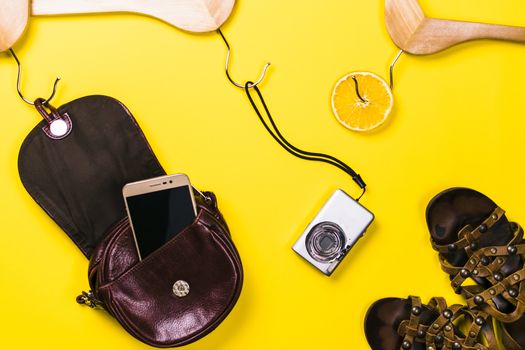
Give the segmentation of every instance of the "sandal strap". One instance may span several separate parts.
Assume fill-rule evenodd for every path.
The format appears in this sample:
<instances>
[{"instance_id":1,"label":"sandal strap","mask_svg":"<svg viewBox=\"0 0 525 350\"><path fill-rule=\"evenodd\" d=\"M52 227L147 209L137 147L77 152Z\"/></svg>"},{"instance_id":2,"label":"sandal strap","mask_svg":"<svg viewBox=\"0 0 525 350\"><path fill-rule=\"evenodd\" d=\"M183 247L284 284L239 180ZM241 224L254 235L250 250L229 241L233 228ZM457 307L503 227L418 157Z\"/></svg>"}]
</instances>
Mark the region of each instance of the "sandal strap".
<instances>
[{"instance_id":1,"label":"sandal strap","mask_svg":"<svg viewBox=\"0 0 525 350\"><path fill-rule=\"evenodd\" d=\"M496 350L498 345L494 345L495 340L493 330L487 332L483 327L490 316L480 311L474 311L468 310L465 306L457 304L448 307L444 298L432 298L426 306L430 309L436 312L439 316L429 325L420 324L421 305L421 301L419 297L410 296L412 308L411 316L409 320L403 320L398 327L398 334L404 338L400 349L403 350L403 344L409 343L411 347L414 342L424 343L427 349L455 349L459 344L463 350ZM471 325L467 337L461 337L455 334L455 327L453 321L467 314L471 320ZM480 335L486 339L488 346L478 343Z\"/></svg>"},{"instance_id":2,"label":"sandal strap","mask_svg":"<svg viewBox=\"0 0 525 350\"><path fill-rule=\"evenodd\" d=\"M417 329L420 322L420 315L422 311L421 310L422 305L420 297L414 296L410 296L412 308L411 314L408 326L411 329Z\"/></svg>"},{"instance_id":3,"label":"sandal strap","mask_svg":"<svg viewBox=\"0 0 525 350\"><path fill-rule=\"evenodd\" d=\"M452 338L454 337L454 333L453 328L451 323L454 319L458 317L460 311L465 307L459 304L455 304L444 310L440 314L436 320L430 325L429 330L426 337L427 341L432 341L438 333L443 332L445 335L445 337Z\"/></svg>"},{"instance_id":4,"label":"sandal strap","mask_svg":"<svg viewBox=\"0 0 525 350\"><path fill-rule=\"evenodd\" d=\"M498 282L494 276L506 262L508 255L525 254L525 244L522 243L523 239L523 229L518 225L516 225L513 239L505 246L494 246L484 247L470 254L467 263L462 267L451 265L440 253L440 262L443 270L453 277L451 281L452 287L456 290L462 285L465 280L472 276L481 277L486 277L493 285ZM482 262L485 257L488 258L497 258L492 260L488 265L484 266Z\"/></svg>"},{"instance_id":5,"label":"sandal strap","mask_svg":"<svg viewBox=\"0 0 525 350\"><path fill-rule=\"evenodd\" d=\"M438 255L443 270L451 276L451 286L458 293L462 293L467 300L467 307L480 309L502 322L512 322L520 318L525 311L525 267L506 277L500 270L510 256L517 255L525 255L524 229L518 224L513 222L509 223L513 232L513 238L504 246L490 246L477 249L472 238L479 238L480 231L485 232L501 218L504 211L498 207L491 214L484 222L473 231L470 226L466 226L461 230L459 235L460 239L455 243L458 248L463 247L469 258L463 267L455 266L448 262L442 253ZM492 299L499 295L503 296L507 301L515 306L515 310L510 313L504 313L498 310ZM479 285L462 286L471 277L485 278L493 285L489 288L485 289ZM448 246L440 246L441 251L445 247L450 251ZM488 226L480 230L483 225Z\"/></svg>"},{"instance_id":6,"label":"sandal strap","mask_svg":"<svg viewBox=\"0 0 525 350\"><path fill-rule=\"evenodd\" d=\"M485 290L478 286L470 286L464 288L464 293L467 298L467 307L472 308L481 307L486 312L502 322L512 322L520 318L525 311L525 268L522 269L512 274ZM498 295L502 295L508 301L515 305L515 310L510 313L503 313L497 309L491 299Z\"/></svg>"},{"instance_id":7,"label":"sandal strap","mask_svg":"<svg viewBox=\"0 0 525 350\"><path fill-rule=\"evenodd\" d=\"M474 348L480 333L484 331L483 335L485 338L489 346L497 346L495 335L493 331L492 327L487 327L483 328L490 320L490 316L484 312L480 311L475 312L467 309L465 309L464 312L469 315L472 321L470 327L467 332L464 344L467 346Z\"/></svg>"},{"instance_id":8,"label":"sandal strap","mask_svg":"<svg viewBox=\"0 0 525 350\"><path fill-rule=\"evenodd\" d=\"M485 232L500 220L504 216L505 212L502 208L496 207L486 220L483 221L479 226L474 229L469 225L466 226L461 229L458 235L459 239L455 242L451 244L446 245L442 245L438 244L431 238L431 242L433 249L441 253L445 253L453 251L464 248L467 250L470 244L478 239Z\"/></svg>"},{"instance_id":9,"label":"sandal strap","mask_svg":"<svg viewBox=\"0 0 525 350\"><path fill-rule=\"evenodd\" d=\"M410 319L402 321L398 329L398 334L403 336L402 344L407 342L413 344L414 340L417 336L418 331L420 327L420 317L422 310L422 305L420 297L414 296L408 296L411 303L411 310ZM403 347L400 348L403 350Z\"/></svg>"},{"instance_id":10,"label":"sandal strap","mask_svg":"<svg viewBox=\"0 0 525 350\"><path fill-rule=\"evenodd\" d=\"M444 311L446 308L447 310L447 303L445 298L441 297L432 297L429 302L428 305L432 310L436 310L438 313Z\"/></svg>"}]
</instances>

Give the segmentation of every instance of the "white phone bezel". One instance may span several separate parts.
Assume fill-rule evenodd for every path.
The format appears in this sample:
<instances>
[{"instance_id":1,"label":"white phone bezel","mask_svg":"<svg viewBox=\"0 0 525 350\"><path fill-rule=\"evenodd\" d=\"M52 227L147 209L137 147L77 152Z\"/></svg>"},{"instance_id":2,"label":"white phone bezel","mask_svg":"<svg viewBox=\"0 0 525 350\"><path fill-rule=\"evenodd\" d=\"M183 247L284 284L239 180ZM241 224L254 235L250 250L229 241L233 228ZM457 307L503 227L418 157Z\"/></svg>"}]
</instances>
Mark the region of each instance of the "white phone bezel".
<instances>
[{"instance_id":1,"label":"white phone bezel","mask_svg":"<svg viewBox=\"0 0 525 350\"><path fill-rule=\"evenodd\" d=\"M193 189L190 183L188 176L184 174L173 174L139 181L127 184L123 187L122 192L124 199L126 210L132 231L137 253L140 261L142 261L142 257L140 251L131 215L128 206L127 198L133 196L172 189L185 186L189 187L190 196L195 217L197 216L197 212Z\"/></svg>"}]
</instances>

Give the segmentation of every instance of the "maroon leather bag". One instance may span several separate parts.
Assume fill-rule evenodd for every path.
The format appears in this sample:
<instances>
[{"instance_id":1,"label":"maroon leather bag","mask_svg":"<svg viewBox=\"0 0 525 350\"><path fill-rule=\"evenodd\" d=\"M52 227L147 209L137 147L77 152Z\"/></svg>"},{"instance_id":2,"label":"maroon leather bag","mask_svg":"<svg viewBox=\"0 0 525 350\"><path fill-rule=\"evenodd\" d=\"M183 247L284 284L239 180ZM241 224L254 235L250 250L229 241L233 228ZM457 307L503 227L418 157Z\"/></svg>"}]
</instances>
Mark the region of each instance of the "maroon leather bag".
<instances>
[{"instance_id":1,"label":"maroon leather bag","mask_svg":"<svg viewBox=\"0 0 525 350\"><path fill-rule=\"evenodd\" d=\"M106 96L90 96L76 100L56 109L39 100L35 106L45 119L35 127L23 142L19 156L19 172L22 182L29 193L69 236L90 260L88 274L91 291L76 297L79 303L106 309L131 335L150 345L158 347L173 347L188 344L206 335L221 323L233 308L240 295L243 279L243 272L239 255L232 241L228 227L218 209L214 193L194 191L199 213L192 224L156 251L139 261L130 227L126 215L121 190L126 183L166 174L132 115L120 102ZM69 131L62 137L54 137L50 132L52 123L58 119L66 121Z\"/></svg>"},{"instance_id":2,"label":"maroon leather bag","mask_svg":"<svg viewBox=\"0 0 525 350\"><path fill-rule=\"evenodd\" d=\"M242 272L240 259L230 237L228 229L216 207L211 193L206 193L209 199L207 204L205 200L198 200L198 215L193 224L188 227L161 248L139 261L128 220L124 219L115 226L95 250L89 266L89 278L92 294L83 295L84 302L101 305L120 322L127 331L144 342L157 347L170 347L183 345L195 341L212 331L229 313L238 299L242 283Z\"/></svg>"}]
</instances>

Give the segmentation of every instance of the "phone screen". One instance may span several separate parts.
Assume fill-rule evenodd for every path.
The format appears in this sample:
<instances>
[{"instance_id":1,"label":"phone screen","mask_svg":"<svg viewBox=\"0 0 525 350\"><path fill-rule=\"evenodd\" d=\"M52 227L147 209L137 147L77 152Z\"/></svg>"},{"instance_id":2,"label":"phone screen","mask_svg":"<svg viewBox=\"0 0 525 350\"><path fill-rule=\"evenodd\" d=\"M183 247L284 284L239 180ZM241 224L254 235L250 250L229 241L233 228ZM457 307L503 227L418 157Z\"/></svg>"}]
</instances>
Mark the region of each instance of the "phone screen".
<instances>
[{"instance_id":1,"label":"phone screen","mask_svg":"<svg viewBox=\"0 0 525 350\"><path fill-rule=\"evenodd\" d=\"M141 259L143 259L179 233L193 222L195 218L195 212L192 204L192 200L189 186L181 186L164 190L126 197L127 204L133 227Z\"/></svg>"}]
</instances>

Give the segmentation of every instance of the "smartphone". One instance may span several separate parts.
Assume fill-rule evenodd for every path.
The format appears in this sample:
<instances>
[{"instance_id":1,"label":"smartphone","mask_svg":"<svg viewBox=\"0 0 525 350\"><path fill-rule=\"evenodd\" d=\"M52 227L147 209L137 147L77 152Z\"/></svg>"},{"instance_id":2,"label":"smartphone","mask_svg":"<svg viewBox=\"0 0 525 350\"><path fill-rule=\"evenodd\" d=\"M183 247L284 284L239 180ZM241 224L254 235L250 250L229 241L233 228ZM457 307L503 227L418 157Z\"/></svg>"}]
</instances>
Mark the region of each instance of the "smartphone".
<instances>
[{"instance_id":1,"label":"smartphone","mask_svg":"<svg viewBox=\"0 0 525 350\"><path fill-rule=\"evenodd\" d=\"M139 258L141 260L159 248L178 234L195 220L197 212L192 188L188 177L183 174L174 174L126 184L123 188L123 195Z\"/></svg>"}]
</instances>

